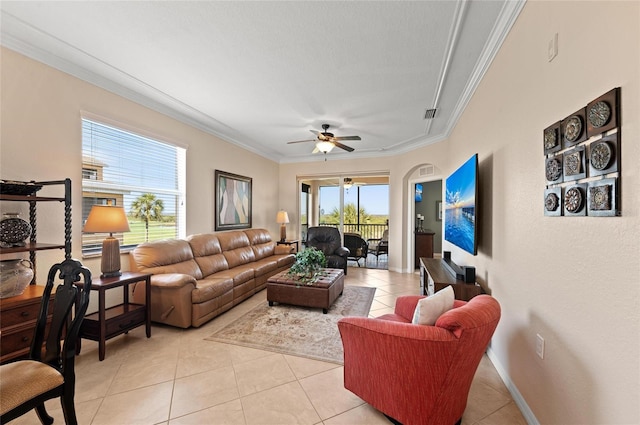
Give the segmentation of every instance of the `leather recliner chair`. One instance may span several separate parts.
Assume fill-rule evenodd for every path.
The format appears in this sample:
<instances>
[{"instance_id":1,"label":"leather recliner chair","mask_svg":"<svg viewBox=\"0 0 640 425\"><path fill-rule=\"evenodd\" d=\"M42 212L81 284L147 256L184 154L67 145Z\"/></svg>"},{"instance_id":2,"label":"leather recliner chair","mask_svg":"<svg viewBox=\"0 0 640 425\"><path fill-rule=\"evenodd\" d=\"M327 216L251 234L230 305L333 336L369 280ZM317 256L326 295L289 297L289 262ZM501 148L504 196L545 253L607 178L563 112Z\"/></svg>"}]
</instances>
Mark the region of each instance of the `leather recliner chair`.
<instances>
[{"instance_id":1,"label":"leather recliner chair","mask_svg":"<svg viewBox=\"0 0 640 425\"><path fill-rule=\"evenodd\" d=\"M351 252L346 247L342 246L342 238L337 228L324 226L312 227L308 228L306 247L314 247L320 250L325 254L327 261L327 267L332 268L339 268L344 270L344 274L347 275L347 259Z\"/></svg>"}]
</instances>

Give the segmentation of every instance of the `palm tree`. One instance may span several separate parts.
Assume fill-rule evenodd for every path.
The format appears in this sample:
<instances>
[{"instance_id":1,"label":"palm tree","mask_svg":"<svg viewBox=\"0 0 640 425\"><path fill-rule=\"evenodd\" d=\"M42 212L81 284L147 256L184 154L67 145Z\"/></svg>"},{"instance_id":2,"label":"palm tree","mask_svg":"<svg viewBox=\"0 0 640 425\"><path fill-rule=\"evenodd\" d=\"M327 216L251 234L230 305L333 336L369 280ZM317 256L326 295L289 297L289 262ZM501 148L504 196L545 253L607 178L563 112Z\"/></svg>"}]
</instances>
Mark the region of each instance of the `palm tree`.
<instances>
[{"instance_id":1,"label":"palm tree","mask_svg":"<svg viewBox=\"0 0 640 425\"><path fill-rule=\"evenodd\" d=\"M142 219L145 223L146 237L145 241L149 241L149 221L152 220L160 221L162 218L162 212L164 208L163 200L157 199L155 195L150 193L145 193L132 202L130 213L132 217Z\"/></svg>"},{"instance_id":2,"label":"palm tree","mask_svg":"<svg viewBox=\"0 0 640 425\"><path fill-rule=\"evenodd\" d=\"M347 203L344 207L344 224L363 224L371 222L371 217L369 213L367 213L364 207L360 207L358 214L356 214L356 205L353 203ZM330 223L336 224L339 223L340 214L339 210L336 206L326 220ZM358 222L358 215L360 220Z\"/></svg>"}]
</instances>

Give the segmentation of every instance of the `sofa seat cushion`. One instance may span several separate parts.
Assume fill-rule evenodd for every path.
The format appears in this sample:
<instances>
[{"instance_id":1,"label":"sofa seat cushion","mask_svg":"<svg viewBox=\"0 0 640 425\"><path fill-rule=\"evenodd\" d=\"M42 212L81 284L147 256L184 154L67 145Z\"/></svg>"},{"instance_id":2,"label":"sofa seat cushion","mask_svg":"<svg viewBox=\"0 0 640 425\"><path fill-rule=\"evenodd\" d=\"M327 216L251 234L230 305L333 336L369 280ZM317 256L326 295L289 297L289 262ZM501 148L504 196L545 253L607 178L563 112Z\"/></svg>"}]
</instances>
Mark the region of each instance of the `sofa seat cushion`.
<instances>
[{"instance_id":1,"label":"sofa seat cushion","mask_svg":"<svg viewBox=\"0 0 640 425\"><path fill-rule=\"evenodd\" d=\"M406 323L412 323L402 316L394 313L389 313L381 316L377 317L378 320L393 321L393 322Z\"/></svg>"},{"instance_id":2,"label":"sofa seat cushion","mask_svg":"<svg viewBox=\"0 0 640 425\"><path fill-rule=\"evenodd\" d=\"M295 261L295 255L293 254L286 254L282 255L275 255L271 258L277 261L277 267L279 268L286 267L290 267Z\"/></svg>"},{"instance_id":3,"label":"sofa seat cushion","mask_svg":"<svg viewBox=\"0 0 640 425\"><path fill-rule=\"evenodd\" d=\"M260 260L256 261L251 264L254 269L255 277L264 275L274 271L278 269L277 259L267 258Z\"/></svg>"},{"instance_id":4,"label":"sofa seat cushion","mask_svg":"<svg viewBox=\"0 0 640 425\"><path fill-rule=\"evenodd\" d=\"M196 280L196 287L191 294L192 302L198 304L221 296L233 289L233 280L230 278L207 278L207 279Z\"/></svg>"},{"instance_id":5,"label":"sofa seat cushion","mask_svg":"<svg viewBox=\"0 0 640 425\"><path fill-rule=\"evenodd\" d=\"M231 278L233 281L234 287L254 279L255 274L253 264L245 264L247 265L238 266L231 269L218 272L210 276L212 278Z\"/></svg>"}]
</instances>

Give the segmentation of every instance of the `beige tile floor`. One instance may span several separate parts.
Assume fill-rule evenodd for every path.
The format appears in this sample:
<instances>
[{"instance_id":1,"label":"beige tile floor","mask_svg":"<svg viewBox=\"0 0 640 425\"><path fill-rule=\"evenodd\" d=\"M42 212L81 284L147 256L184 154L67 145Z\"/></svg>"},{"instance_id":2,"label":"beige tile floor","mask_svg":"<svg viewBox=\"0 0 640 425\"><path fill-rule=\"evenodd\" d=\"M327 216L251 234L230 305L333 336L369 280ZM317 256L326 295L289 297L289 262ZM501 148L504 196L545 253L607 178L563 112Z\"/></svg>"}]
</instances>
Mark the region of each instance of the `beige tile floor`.
<instances>
[{"instance_id":1,"label":"beige tile floor","mask_svg":"<svg viewBox=\"0 0 640 425\"><path fill-rule=\"evenodd\" d=\"M153 326L151 339L146 339L143 327L108 341L105 361L98 361L97 343L84 340L82 352L77 358L76 408L80 424L104 425L145 424L180 425L203 424L287 424L362 425L390 424L386 418L343 387L343 371L341 365L209 341L203 339L259 303L266 302L266 290L261 292L200 328L183 330L166 326ZM514 425L526 423L490 361L484 356L472 385L462 424L503 424ZM370 315L374 317L392 311L396 296L418 293L418 274L400 274L383 270L350 267L346 284L377 287ZM57 424L64 423L59 401L47 401L47 408ZM35 412L30 412L11 424L39 424Z\"/></svg>"}]
</instances>

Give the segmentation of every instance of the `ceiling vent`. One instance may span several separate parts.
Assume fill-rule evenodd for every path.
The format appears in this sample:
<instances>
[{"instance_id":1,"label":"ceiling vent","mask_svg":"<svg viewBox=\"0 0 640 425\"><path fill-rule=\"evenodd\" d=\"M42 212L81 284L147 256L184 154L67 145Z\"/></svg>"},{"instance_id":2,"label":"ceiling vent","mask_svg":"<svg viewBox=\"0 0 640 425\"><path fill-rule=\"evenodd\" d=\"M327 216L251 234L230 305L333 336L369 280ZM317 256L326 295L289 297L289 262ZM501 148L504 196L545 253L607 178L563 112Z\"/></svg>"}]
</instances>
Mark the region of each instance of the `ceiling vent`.
<instances>
[{"instance_id":1,"label":"ceiling vent","mask_svg":"<svg viewBox=\"0 0 640 425\"><path fill-rule=\"evenodd\" d=\"M427 165L427 166L419 168L419 174L421 177L424 176L430 176L434 175L435 172L434 167L433 165Z\"/></svg>"},{"instance_id":2,"label":"ceiling vent","mask_svg":"<svg viewBox=\"0 0 640 425\"><path fill-rule=\"evenodd\" d=\"M438 109L432 108L434 109L427 109L424 116L424 119L432 119L435 117L436 111Z\"/></svg>"}]
</instances>

